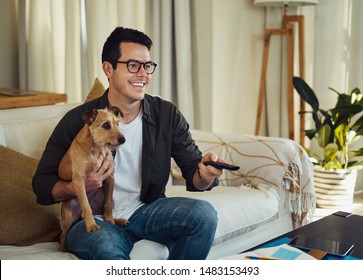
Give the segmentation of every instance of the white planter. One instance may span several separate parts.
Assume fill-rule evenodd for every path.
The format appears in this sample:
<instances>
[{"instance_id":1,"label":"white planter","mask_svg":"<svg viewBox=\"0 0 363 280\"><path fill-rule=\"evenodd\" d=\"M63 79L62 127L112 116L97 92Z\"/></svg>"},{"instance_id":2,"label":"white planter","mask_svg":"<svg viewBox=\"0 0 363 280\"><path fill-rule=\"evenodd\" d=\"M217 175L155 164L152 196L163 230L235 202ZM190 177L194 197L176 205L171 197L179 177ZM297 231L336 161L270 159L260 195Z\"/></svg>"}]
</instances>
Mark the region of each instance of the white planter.
<instances>
[{"instance_id":1,"label":"white planter","mask_svg":"<svg viewBox=\"0 0 363 280\"><path fill-rule=\"evenodd\" d=\"M314 180L316 196L316 201L317 207L322 208L337 208L351 205L353 202L354 191L356 183L357 175L357 170L346 170L328 171L324 170L319 166L314 166Z\"/></svg>"}]
</instances>

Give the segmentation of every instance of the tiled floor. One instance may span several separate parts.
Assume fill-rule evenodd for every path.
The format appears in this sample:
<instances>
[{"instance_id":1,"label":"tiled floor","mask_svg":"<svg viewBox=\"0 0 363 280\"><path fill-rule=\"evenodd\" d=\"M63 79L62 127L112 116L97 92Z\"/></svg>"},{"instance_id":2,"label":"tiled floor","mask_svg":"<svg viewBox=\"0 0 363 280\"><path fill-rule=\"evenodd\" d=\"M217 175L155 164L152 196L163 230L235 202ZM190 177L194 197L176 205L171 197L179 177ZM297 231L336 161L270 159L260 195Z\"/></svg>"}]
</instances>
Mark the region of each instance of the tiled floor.
<instances>
[{"instance_id":1,"label":"tiled floor","mask_svg":"<svg viewBox=\"0 0 363 280\"><path fill-rule=\"evenodd\" d=\"M362 215L363 217L363 192L359 192L354 195L354 198L353 203L351 206L343 207L332 209L328 209L316 208L315 213L314 220L317 220L321 218L331 214L337 211L341 211L350 212L358 215Z\"/></svg>"}]
</instances>

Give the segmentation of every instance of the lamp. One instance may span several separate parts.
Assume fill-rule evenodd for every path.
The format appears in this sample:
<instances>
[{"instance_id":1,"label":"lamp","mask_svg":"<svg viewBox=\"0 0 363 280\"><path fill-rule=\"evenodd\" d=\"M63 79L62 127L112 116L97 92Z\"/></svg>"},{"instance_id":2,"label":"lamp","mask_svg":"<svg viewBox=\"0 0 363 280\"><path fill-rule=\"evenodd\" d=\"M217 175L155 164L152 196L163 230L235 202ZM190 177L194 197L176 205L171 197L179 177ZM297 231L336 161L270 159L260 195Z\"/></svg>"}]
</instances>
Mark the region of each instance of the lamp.
<instances>
[{"instance_id":1,"label":"lamp","mask_svg":"<svg viewBox=\"0 0 363 280\"><path fill-rule=\"evenodd\" d=\"M288 124L289 138L294 140L294 100L292 78L293 80L294 52L294 26L291 22L296 22L298 26L298 36L299 44L298 48L299 54L299 72L301 78L305 79L305 62L304 19L304 15L288 15L288 6L316 5L320 1L316 0L254 0L254 4L258 6L263 6L267 7L272 6L280 6L284 8L284 11L282 21L282 25L280 29L265 29L264 36L264 45L259 92L255 134L258 135L260 130L260 126L263 106L266 93L265 92L266 79L268 60L270 41L271 37L275 35L280 36L287 36L288 46ZM303 114L300 117L300 143L304 145L304 138L305 120ZM300 110L305 111L305 102L300 98Z\"/></svg>"}]
</instances>

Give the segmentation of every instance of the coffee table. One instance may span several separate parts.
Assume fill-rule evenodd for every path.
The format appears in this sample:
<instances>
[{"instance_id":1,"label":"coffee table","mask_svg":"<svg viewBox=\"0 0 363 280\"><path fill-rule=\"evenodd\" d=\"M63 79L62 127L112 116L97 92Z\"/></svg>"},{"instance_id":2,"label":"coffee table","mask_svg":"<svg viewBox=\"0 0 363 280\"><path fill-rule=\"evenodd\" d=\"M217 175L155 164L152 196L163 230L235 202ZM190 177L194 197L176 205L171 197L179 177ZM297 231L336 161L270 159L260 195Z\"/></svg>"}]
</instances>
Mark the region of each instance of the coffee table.
<instances>
[{"instance_id":1,"label":"coffee table","mask_svg":"<svg viewBox=\"0 0 363 280\"><path fill-rule=\"evenodd\" d=\"M253 248L248 250L249 251L253 250L261 246L264 246L269 243L272 243L277 240L283 238L293 238L298 235L303 234L301 235L311 236L319 238L324 239L334 240L346 243L353 243L354 245L353 249L350 254L350 256L361 259L363 259L363 216L353 214L348 217L343 217L338 215L339 212L336 212L330 215L311 223L282 235Z\"/></svg>"}]
</instances>

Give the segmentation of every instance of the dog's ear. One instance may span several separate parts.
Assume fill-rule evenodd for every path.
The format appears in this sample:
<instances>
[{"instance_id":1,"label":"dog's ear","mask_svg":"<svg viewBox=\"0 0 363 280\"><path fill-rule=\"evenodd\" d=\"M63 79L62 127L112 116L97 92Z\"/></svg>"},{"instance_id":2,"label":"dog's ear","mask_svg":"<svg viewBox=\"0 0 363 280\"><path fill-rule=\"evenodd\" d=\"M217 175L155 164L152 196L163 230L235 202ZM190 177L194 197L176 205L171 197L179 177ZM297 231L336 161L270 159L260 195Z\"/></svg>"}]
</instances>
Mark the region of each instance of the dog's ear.
<instances>
[{"instance_id":1,"label":"dog's ear","mask_svg":"<svg viewBox=\"0 0 363 280\"><path fill-rule=\"evenodd\" d=\"M85 123L90 125L90 123L91 125L96 118L98 113L99 112L95 109L91 110L93 111L84 112L82 115L83 119Z\"/></svg>"},{"instance_id":2,"label":"dog's ear","mask_svg":"<svg viewBox=\"0 0 363 280\"><path fill-rule=\"evenodd\" d=\"M109 110L113 112L113 114L117 117L123 117L123 114L121 110L116 106L112 106Z\"/></svg>"}]
</instances>

